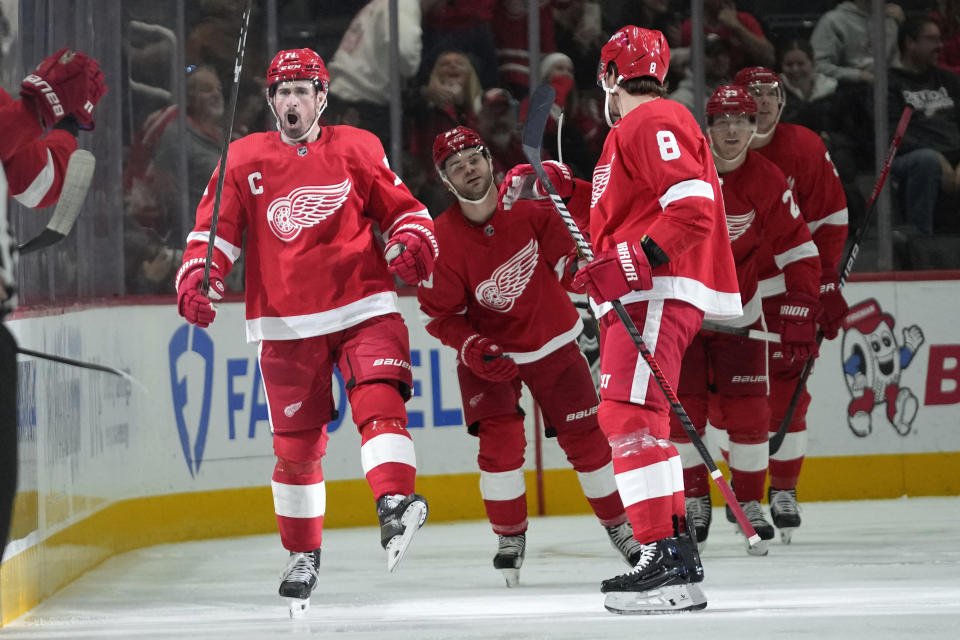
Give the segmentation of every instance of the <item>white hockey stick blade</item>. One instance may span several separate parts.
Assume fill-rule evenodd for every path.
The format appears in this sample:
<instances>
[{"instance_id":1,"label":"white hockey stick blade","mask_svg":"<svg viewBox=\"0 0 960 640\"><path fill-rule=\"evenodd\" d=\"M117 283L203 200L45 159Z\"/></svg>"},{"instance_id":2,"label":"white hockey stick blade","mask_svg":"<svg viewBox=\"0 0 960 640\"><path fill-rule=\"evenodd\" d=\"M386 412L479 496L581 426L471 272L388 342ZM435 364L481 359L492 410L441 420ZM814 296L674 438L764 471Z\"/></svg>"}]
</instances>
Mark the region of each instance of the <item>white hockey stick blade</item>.
<instances>
[{"instance_id":1,"label":"white hockey stick blade","mask_svg":"<svg viewBox=\"0 0 960 640\"><path fill-rule=\"evenodd\" d=\"M71 154L68 164L60 197L53 213L45 229L36 237L21 245L18 249L21 254L29 253L49 246L61 240L69 234L81 210L91 182L96 163L95 157L89 151L78 149Z\"/></svg>"},{"instance_id":2,"label":"white hockey stick blade","mask_svg":"<svg viewBox=\"0 0 960 640\"><path fill-rule=\"evenodd\" d=\"M604 605L608 611L619 614L635 614L648 615L701 610L707 606L707 600L705 595L697 584L681 584L668 586L641 592L610 592L606 594Z\"/></svg>"},{"instance_id":3,"label":"white hockey stick blade","mask_svg":"<svg viewBox=\"0 0 960 640\"><path fill-rule=\"evenodd\" d=\"M414 537L427 518L427 507L425 503L415 500L408 505L399 522L405 527L403 533L392 538L386 545L388 572L394 572L411 544Z\"/></svg>"}]
</instances>

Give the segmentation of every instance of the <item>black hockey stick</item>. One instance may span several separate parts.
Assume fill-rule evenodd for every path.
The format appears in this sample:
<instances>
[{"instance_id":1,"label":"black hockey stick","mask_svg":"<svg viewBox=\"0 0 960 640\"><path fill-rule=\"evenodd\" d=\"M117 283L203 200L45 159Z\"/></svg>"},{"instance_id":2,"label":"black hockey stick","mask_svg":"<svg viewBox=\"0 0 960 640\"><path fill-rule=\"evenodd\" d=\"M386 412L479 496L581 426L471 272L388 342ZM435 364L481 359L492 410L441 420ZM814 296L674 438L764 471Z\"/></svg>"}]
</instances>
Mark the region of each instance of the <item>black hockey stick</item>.
<instances>
[{"instance_id":1,"label":"black hockey stick","mask_svg":"<svg viewBox=\"0 0 960 640\"><path fill-rule=\"evenodd\" d=\"M838 280L838 287L841 291L852 271L853 265L858 255L863 236L872 218L878 197L883 188L893 160L896 154L914 110L908 105L904 110L895 131L879 176L867 205L863 223L858 227L853 242L847 251ZM799 379L778 430L769 440L769 452L771 456L780 449L813 366L814 358L810 357L805 362ZM822 331L817 331L817 347L821 345L824 337Z\"/></svg>"},{"instance_id":2,"label":"black hockey stick","mask_svg":"<svg viewBox=\"0 0 960 640\"><path fill-rule=\"evenodd\" d=\"M718 468L653 355L647 347L637 327L619 300L613 300L612 305L636 347L648 365L654 378L707 467L714 482L734 514L751 547L762 553L766 553L765 547L741 508L730 486ZM549 85L540 85L531 98L527 119L523 133L523 150L527 159L533 167L541 185L545 189L575 242L579 253L584 260L592 261L595 256L544 169L541 158L543 133L555 95L554 89Z\"/></svg>"},{"instance_id":3,"label":"black hockey stick","mask_svg":"<svg viewBox=\"0 0 960 640\"><path fill-rule=\"evenodd\" d=\"M239 36L229 108L229 114L222 140L216 191L208 241L208 245L201 288L202 293L207 296L209 292L209 278L218 222L223 187L224 183L228 150L233 131L233 124L238 96L240 74L242 69L243 60L253 0L248 0L242 18L242 22Z\"/></svg>"},{"instance_id":4,"label":"black hockey stick","mask_svg":"<svg viewBox=\"0 0 960 640\"><path fill-rule=\"evenodd\" d=\"M80 212L91 182L96 163L95 157L89 151L77 149L71 154L68 162L61 193L49 222L41 233L18 247L18 251L22 255L45 248L65 238L70 232Z\"/></svg>"},{"instance_id":5,"label":"black hockey stick","mask_svg":"<svg viewBox=\"0 0 960 640\"><path fill-rule=\"evenodd\" d=\"M122 377L143 390L147 392L147 388L137 379L125 371L112 367L44 353L20 347L17 347L17 353L23 355L91 370L99 371Z\"/></svg>"}]
</instances>

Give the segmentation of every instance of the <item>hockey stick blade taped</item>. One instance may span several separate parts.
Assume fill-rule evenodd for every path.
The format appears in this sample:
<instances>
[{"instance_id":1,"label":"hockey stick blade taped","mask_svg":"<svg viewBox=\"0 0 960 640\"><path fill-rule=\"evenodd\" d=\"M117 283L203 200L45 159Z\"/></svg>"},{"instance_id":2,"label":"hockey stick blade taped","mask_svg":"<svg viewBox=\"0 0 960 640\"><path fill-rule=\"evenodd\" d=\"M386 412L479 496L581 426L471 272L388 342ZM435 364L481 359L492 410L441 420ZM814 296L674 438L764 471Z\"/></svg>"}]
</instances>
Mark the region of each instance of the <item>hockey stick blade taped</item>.
<instances>
[{"instance_id":1,"label":"hockey stick blade taped","mask_svg":"<svg viewBox=\"0 0 960 640\"><path fill-rule=\"evenodd\" d=\"M19 253L24 254L45 248L61 240L69 234L81 210L91 182L96 163L95 157L88 150L76 150L71 154L65 175L61 193L53 213L45 229L37 236L18 247Z\"/></svg>"}]
</instances>

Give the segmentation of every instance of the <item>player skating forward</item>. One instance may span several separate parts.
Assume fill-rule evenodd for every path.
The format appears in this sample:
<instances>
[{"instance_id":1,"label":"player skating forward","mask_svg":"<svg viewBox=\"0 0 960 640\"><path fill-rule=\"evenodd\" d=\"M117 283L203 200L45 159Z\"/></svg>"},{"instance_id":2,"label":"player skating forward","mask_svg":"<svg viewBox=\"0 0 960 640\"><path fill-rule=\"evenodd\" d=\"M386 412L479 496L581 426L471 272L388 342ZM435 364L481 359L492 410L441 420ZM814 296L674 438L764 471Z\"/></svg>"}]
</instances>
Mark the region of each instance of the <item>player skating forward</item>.
<instances>
[{"instance_id":1,"label":"player skating forward","mask_svg":"<svg viewBox=\"0 0 960 640\"><path fill-rule=\"evenodd\" d=\"M7 206L8 194L25 207L38 208L53 205L60 197L69 157L77 148L77 128L93 129L93 110L107 89L97 60L64 47L47 58L22 81L19 101L14 99L0 87L0 120L5 128L0 143L1 170L0 175L0 322L13 309L15 276L13 271L15 251L8 233ZM0 557L7 542L17 481L17 347L13 337L4 325L0 324Z\"/></svg>"},{"instance_id":2,"label":"player skating forward","mask_svg":"<svg viewBox=\"0 0 960 640\"><path fill-rule=\"evenodd\" d=\"M704 608L707 600L698 586L704 575L696 548L686 530L682 471L678 454L669 440L669 406L650 370L612 308L613 299L622 302L672 387L676 387L682 355L705 318L726 319L741 315L735 270L727 234L720 188L709 147L693 118L681 104L662 99L669 60L669 48L661 32L628 26L618 31L602 48L598 82L606 92L605 115L612 128L593 176L589 228L597 259L579 270L574 282L587 287L601 328L601 373L599 422L611 445L615 477L637 540L643 543L643 555L631 572L603 582L601 591L607 593L606 608L619 613L646 613Z\"/></svg>"},{"instance_id":3,"label":"player skating forward","mask_svg":"<svg viewBox=\"0 0 960 640\"><path fill-rule=\"evenodd\" d=\"M758 288L758 257L771 255L785 276L787 311L780 316L781 349L790 357L805 359L816 347L816 317L819 311L818 294L821 261L782 172L771 162L748 147L756 131L757 104L744 87L722 86L716 89L706 105L708 134L715 163L721 179L728 234L735 261L744 316L719 323L735 327L762 329L762 303ZM767 343L724 333L701 330L683 356L678 395L699 434L704 435L708 415L711 423L729 435L729 466L738 501L759 536L765 541L774 538L774 527L766 520L761 505L768 463ZM688 524L694 527L701 550L707 538L711 515L708 471L677 418L671 415L671 437L683 462Z\"/></svg>"},{"instance_id":4,"label":"player skating forward","mask_svg":"<svg viewBox=\"0 0 960 640\"><path fill-rule=\"evenodd\" d=\"M277 460L272 480L274 504L283 546L291 552L279 594L291 598L291 614L304 610L317 581L326 493L321 464L327 439L326 423L336 417L331 389L333 366L338 365L345 381L353 418L361 434L361 466L374 495L390 571L394 570L427 514L426 500L414 492L416 462L413 442L406 429L405 401L411 396L412 379L407 331L399 311L392 273L411 285L431 275L438 248L429 214L390 169L379 141L372 134L348 126L320 127L317 123L326 104L329 76L320 57L309 49L279 51L268 68L268 102L278 121L279 132L251 134L230 145L210 275L210 299L220 299L224 281L239 253L246 233L246 324L248 341L260 343L259 357ZM216 171L201 202L176 281L179 312L190 322L205 328L214 318L216 310L200 290L217 183ZM387 239L386 259L375 234L377 225Z\"/></svg>"},{"instance_id":5,"label":"player skating forward","mask_svg":"<svg viewBox=\"0 0 960 640\"><path fill-rule=\"evenodd\" d=\"M758 104L758 132L750 146L778 166L784 174L820 255L821 273L819 300L823 310L819 318L819 328L827 339L835 339L848 308L838 286L839 263L847 235L848 217L845 194L836 170L819 135L805 127L779 122L785 99L778 74L764 67L749 67L738 72L732 84L747 87ZM807 446L806 417L811 395L804 389L795 410L780 449L769 458L770 486L768 494L772 517L785 543L789 542L793 531L801 522L796 497L796 488ZM776 432L784 418L805 362L805 358L792 358L784 349L771 348L770 353L770 431ZM767 326L776 327L781 325L781 310L792 308L786 297L783 273L769 252L759 265L760 288Z\"/></svg>"},{"instance_id":6,"label":"player skating forward","mask_svg":"<svg viewBox=\"0 0 960 640\"><path fill-rule=\"evenodd\" d=\"M432 152L440 177L458 199L436 221L436 235L442 251L432 278L422 282L417 292L423 312L430 318L427 331L458 352L458 375L467 430L479 439L480 486L486 513L500 544L492 564L503 572L508 586L516 586L524 556L527 525L527 506L523 467L526 439L519 401L523 382L543 411L547 434L555 436L577 474L585 496L615 546L632 566L640 559L640 544L634 539L614 479L609 446L597 423L598 400L588 364L575 343L583 324L564 287L571 288L576 259L574 243L549 202L525 199L515 203L505 190L507 211L499 205L490 152L478 134L467 127L457 127L437 136ZM572 207L587 210L590 184L581 180ZM565 165L553 164L550 171L570 173Z\"/></svg>"}]
</instances>

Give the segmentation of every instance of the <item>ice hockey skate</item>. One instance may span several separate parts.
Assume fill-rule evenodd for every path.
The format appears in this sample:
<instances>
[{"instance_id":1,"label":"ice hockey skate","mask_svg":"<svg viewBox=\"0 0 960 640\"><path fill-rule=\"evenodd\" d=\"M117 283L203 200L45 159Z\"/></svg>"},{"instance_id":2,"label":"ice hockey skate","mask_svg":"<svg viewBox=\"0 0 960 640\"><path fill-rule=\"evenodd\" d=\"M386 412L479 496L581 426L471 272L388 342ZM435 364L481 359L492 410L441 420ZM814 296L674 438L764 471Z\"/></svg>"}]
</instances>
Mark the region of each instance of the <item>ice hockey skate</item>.
<instances>
[{"instance_id":1,"label":"ice hockey skate","mask_svg":"<svg viewBox=\"0 0 960 640\"><path fill-rule=\"evenodd\" d=\"M799 506L797 502L795 489L777 490L771 486L768 490L768 500L774 526L779 529L782 543L790 544L793 533L801 524L801 518L799 512Z\"/></svg>"},{"instance_id":2,"label":"ice hockey skate","mask_svg":"<svg viewBox=\"0 0 960 640\"><path fill-rule=\"evenodd\" d=\"M674 536L642 545L641 558L631 572L603 581L600 591L606 594L604 605L607 610L619 614L654 614L703 609L708 603L698 584L704 578L695 546L688 536L686 542Z\"/></svg>"},{"instance_id":3,"label":"ice hockey skate","mask_svg":"<svg viewBox=\"0 0 960 640\"><path fill-rule=\"evenodd\" d=\"M288 600L290 618L301 618L309 610L310 596L317 584L320 561L320 548L310 552L290 552L289 561L283 572L278 594Z\"/></svg>"},{"instance_id":4,"label":"ice hockey skate","mask_svg":"<svg viewBox=\"0 0 960 640\"><path fill-rule=\"evenodd\" d=\"M632 526L627 520L619 525L611 527L604 527L615 549L619 551L629 566L634 567L640 559L642 555L642 545L634 538Z\"/></svg>"},{"instance_id":5,"label":"ice hockey skate","mask_svg":"<svg viewBox=\"0 0 960 640\"><path fill-rule=\"evenodd\" d=\"M686 520L688 528L692 528L698 550L702 551L705 547L710 525L712 520L712 505L709 493L702 496L685 497L685 502Z\"/></svg>"},{"instance_id":6,"label":"ice hockey skate","mask_svg":"<svg viewBox=\"0 0 960 640\"><path fill-rule=\"evenodd\" d=\"M493 560L493 566L503 573L507 587L516 587L519 583L519 572L525 556L525 533L507 536L498 535L498 551Z\"/></svg>"},{"instance_id":7,"label":"ice hockey skate","mask_svg":"<svg viewBox=\"0 0 960 640\"><path fill-rule=\"evenodd\" d=\"M394 572L410 545L414 536L427 519L428 507L426 499L418 494L413 493L407 496L399 494L381 496L377 501L377 512L381 527L381 544L387 552L387 567L390 572Z\"/></svg>"}]
</instances>

